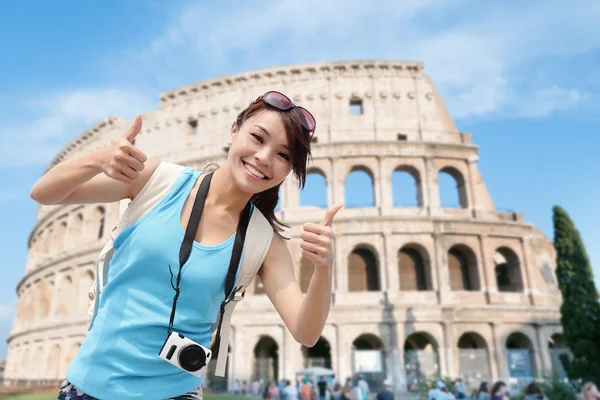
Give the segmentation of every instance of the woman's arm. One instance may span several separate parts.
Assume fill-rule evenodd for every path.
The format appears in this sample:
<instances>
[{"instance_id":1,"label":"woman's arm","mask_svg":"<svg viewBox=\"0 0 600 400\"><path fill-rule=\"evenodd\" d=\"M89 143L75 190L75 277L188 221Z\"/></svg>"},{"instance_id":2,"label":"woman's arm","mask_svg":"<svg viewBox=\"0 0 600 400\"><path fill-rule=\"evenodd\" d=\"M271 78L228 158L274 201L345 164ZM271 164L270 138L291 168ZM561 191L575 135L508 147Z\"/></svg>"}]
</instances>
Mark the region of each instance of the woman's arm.
<instances>
[{"instance_id":1,"label":"woman's arm","mask_svg":"<svg viewBox=\"0 0 600 400\"><path fill-rule=\"evenodd\" d=\"M301 235L302 241L300 245L304 257L312 261L315 267L306 296L302 293L294 274L294 268L290 253L283 240L275 234L268 253L259 272L266 293L296 341L307 347L313 347L319 339L326 322L330 309L332 288L333 242L333 236L331 225L333 218L342 205L337 204L328 210L322 224L306 223Z\"/></svg>"},{"instance_id":2,"label":"woman's arm","mask_svg":"<svg viewBox=\"0 0 600 400\"><path fill-rule=\"evenodd\" d=\"M131 143L141 128L141 117L138 116L130 130L117 140L106 147L76 158L60 163L52 168L37 181L32 188L30 194L32 199L44 205L61 204L74 204L112 202L127 198L133 198L152 174L158 164L155 160L148 163L145 155Z\"/></svg>"}]
</instances>

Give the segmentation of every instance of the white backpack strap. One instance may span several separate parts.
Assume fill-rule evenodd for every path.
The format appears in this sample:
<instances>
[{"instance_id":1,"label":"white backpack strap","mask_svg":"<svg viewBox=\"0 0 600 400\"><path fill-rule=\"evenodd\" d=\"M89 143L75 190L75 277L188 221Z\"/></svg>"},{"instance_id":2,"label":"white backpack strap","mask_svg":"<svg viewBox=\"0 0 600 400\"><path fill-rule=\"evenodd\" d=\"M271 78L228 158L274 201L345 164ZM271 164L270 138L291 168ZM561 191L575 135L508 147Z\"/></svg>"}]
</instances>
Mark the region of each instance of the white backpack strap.
<instances>
[{"instance_id":1,"label":"white backpack strap","mask_svg":"<svg viewBox=\"0 0 600 400\"><path fill-rule=\"evenodd\" d=\"M265 258L269 250L273 238L274 232L271 225L258 208L254 207L249 223L244 244L240 270L234 287L235 293L228 303L226 303L221 326L215 374L217 376L224 377L228 351L231 317L234 309L238 302L242 300L246 289L254 278Z\"/></svg>"},{"instance_id":2,"label":"white backpack strap","mask_svg":"<svg viewBox=\"0 0 600 400\"><path fill-rule=\"evenodd\" d=\"M99 299L103 289L107 282L110 261L114 252L113 243L115 239L124 228L142 217L154 207L171 189L175 183L180 173L185 167L177 164L161 162L134 200L126 199L121 200L119 206L119 222L113 229L107 242L97 258L95 280L88 293L90 304L88 311L88 331L92 327L97 311Z\"/></svg>"}]
</instances>

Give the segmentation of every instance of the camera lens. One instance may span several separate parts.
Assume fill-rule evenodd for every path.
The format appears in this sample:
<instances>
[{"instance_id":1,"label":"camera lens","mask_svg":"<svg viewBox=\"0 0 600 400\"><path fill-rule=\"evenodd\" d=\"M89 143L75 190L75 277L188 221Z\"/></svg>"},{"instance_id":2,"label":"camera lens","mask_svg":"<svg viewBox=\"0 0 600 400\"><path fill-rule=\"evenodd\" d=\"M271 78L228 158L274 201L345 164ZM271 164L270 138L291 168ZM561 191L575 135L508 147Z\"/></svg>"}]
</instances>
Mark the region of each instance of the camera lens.
<instances>
[{"instance_id":1,"label":"camera lens","mask_svg":"<svg viewBox=\"0 0 600 400\"><path fill-rule=\"evenodd\" d=\"M192 344L184 347L180 350L179 354L178 359L180 365L184 370L192 372L200 370L205 365L206 359L206 355L199 345Z\"/></svg>"}]
</instances>

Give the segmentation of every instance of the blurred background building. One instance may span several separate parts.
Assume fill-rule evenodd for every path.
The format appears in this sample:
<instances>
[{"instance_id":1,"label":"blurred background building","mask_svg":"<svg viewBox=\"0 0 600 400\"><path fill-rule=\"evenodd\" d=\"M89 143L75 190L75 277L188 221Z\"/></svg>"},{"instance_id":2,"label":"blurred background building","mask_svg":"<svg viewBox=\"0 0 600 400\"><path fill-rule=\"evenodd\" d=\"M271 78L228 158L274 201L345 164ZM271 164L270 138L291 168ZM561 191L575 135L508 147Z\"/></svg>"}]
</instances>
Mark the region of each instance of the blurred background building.
<instances>
[{"instance_id":1,"label":"blurred background building","mask_svg":"<svg viewBox=\"0 0 600 400\"><path fill-rule=\"evenodd\" d=\"M313 158L304 192L292 176L282 185L278 217L292 227L286 234L301 289L308 289L313 264L300 256L299 237L303 222L320 222L327 206L341 200L346 204L335 219L336 250L333 306L321 339L313 348L306 348L294 341L256 280L234 314L226 379L213 377L213 366L206 382L216 390L231 388L235 379L295 379L295 372L310 365L332 368L340 381L362 372L375 390L387 376L398 390L416 390L431 376L462 377L472 389L482 380L503 379L514 384L561 371L557 355L565 351L559 312L561 297L554 274L555 254L551 241L532 225L524 221L520 213L497 210L477 167L478 149L470 134L459 132L431 80L418 62L346 61L272 68L213 79L161 94L158 109L144 113L144 127L135 142L149 157L202 169L210 162L223 163L227 150L226 139L235 116L265 90L280 90L313 112L318 122L312 145ZM88 290L94 278L94 263L118 217L118 204L40 206L29 240L29 257L22 280L17 284L18 306L10 338L5 377L10 384L61 381L87 332ZM67 143L48 167L106 145L129 127L130 122L113 115ZM452 182L452 193L443 193L440 182ZM364 204L352 203L357 194L370 200Z\"/></svg>"}]
</instances>

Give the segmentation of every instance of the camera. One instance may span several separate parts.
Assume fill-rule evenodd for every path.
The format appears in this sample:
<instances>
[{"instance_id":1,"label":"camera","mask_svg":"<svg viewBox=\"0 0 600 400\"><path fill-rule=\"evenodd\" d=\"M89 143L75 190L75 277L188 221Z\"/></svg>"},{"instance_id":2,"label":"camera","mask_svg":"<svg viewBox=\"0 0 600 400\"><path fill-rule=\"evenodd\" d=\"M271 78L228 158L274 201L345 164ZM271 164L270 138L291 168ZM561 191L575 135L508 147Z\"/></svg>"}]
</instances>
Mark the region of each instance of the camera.
<instances>
[{"instance_id":1,"label":"camera","mask_svg":"<svg viewBox=\"0 0 600 400\"><path fill-rule=\"evenodd\" d=\"M159 353L159 357L165 361L175 366L184 370L197 377L202 377L211 358L211 350L203 346L198 344L176 332L172 332L168 337Z\"/></svg>"}]
</instances>

